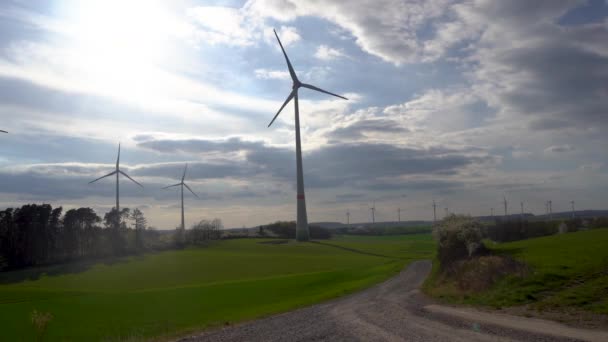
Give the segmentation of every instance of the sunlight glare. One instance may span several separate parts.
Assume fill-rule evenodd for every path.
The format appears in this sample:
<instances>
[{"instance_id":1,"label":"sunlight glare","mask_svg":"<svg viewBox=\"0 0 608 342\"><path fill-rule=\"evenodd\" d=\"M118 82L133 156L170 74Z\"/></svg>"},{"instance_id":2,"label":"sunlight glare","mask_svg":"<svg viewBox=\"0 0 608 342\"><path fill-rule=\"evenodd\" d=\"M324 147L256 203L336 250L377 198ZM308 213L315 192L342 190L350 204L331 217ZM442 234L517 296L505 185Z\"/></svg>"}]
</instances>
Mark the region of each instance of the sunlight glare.
<instances>
[{"instance_id":1,"label":"sunlight glare","mask_svg":"<svg viewBox=\"0 0 608 342\"><path fill-rule=\"evenodd\" d=\"M163 65L171 60L170 38L178 24L169 11L156 1L143 1L139 0L125 1L110 0L102 1L84 1L70 2L70 6L65 11L70 21L72 35L70 56L74 60L69 63L78 67L81 80L102 89L104 93L119 94L143 101L161 92L158 82L154 82L153 77Z\"/></svg>"}]
</instances>

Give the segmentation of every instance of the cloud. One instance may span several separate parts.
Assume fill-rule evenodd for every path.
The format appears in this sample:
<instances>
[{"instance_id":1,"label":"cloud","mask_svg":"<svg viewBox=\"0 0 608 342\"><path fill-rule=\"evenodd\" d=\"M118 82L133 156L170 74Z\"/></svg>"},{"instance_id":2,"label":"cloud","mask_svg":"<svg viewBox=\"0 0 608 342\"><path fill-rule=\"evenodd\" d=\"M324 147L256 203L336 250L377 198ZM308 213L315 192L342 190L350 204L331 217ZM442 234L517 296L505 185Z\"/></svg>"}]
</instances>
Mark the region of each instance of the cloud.
<instances>
[{"instance_id":1,"label":"cloud","mask_svg":"<svg viewBox=\"0 0 608 342\"><path fill-rule=\"evenodd\" d=\"M306 165L306 185L312 187L335 187L360 184L389 177L397 177L407 175L454 175L464 168L492 162L492 158L482 153L442 148L414 149L383 143L339 143L327 145L305 153L304 157ZM242 178L263 176L268 181L274 180L291 183L295 174L294 151L288 148L270 146L260 141L246 141L239 138L212 141L202 139L180 140L154 140L146 142L139 142L138 146L166 153L187 152L202 156L206 156L215 152L221 152L223 156L233 154L239 157L218 159L219 165L201 164L201 171L196 171L193 163L191 177L231 177ZM159 165L154 167L149 175L166 175L167 168L172 167Z\"/></svg>"},{"instance_id":2,"label":"cloud","mask_svg":"<svg viewBox=\"0 0 608 342\"><path fill-rule=\"evenodd\" d=\"M380 135L385 136L389 134L403 134L409 132L409 129L402 126L399 122L392 119L384 118L365 119L356 121L345 126L335 128L330 132L328 134L329 139L334 140L358 140L370 135Z\"/></svg>"},{"instance_id":3,"label":"cloud","mask_svg":"<svg viewBox=\"0 0 608 342\"><path fill-rule=\"evenodd\" d=\"M571 146L566 144L567 145L557 145L551 146L545 149L545 152L550 153L564 153L573 151L575 149Z\"/></svg>"},{"instance_id":4,"label":"cloud","mask_svg":"<svg viewBox=\"0 0 608 342\"><path fill-rule=\"evenodd\" d=\"M255 23L250 22L245 13L239 9L219 6L197 6L188 9L186 13L188 17L192 18L196 26L193 34L198 41L208 44L221 44L241 46L249 46L255 44L256 39L255 28Z\"/></svg>"},{"instance_id":5,"label":"cloud","mask_svg":"<svg viewBox=\"0 0 608 342\"><path fill-rule=\"evenodd\" d=\"M259 68L261 69L255 69L254 72L256 78L265 80L269 79L290 80L290 76L288 71L271 70L269 69Z\"/></svg>"},{"instance_id":6,"label":"cloud","mask_svg":"<svg viewBox=\"0 0 608 342\"><path fill-rule=\"evenodd\" d=\"M397 64L419 60L425 56L424 45L419 40L417 32L424 29L429 23L441 17L447 10L450 0L420 1L384 0L374 1L372 10L368 1L328 1L314 0L305 2L289 0L251 0L243 7L253 15L264 18L268 17L285 22L293 22L297 17L312 16L319 17L329 21L349 32L355 37L355 41L363 50L384 60Z\"/></svg>"},{"instance_id":7,"label":"cloud","mask_svg":"<svg viewBox=\"0 0 608 342\"><path fill-rule=\"evenodd\" d=\"M317 49L314 55L317 58L323 60L332 60L341 58L346 56L341 50L329 47L326 45L320 45Z\"/></svg>"},{"instance_id":8,"label":"cloud","mask_svg":"<svg viewBox=\"0 0 608 342\"><path fill-rule=\"evenodd\" d=\"M301 37L296 27L291 26L282 26L277 30L276 30L280 40L283 46L286 47L292 44L301 40ZM276 47L276 37L274 33L272 28L268 27L264 29L264 40L269 44ZM281 48L278 45L277 48Z\"/></svg>"}]
</instances>

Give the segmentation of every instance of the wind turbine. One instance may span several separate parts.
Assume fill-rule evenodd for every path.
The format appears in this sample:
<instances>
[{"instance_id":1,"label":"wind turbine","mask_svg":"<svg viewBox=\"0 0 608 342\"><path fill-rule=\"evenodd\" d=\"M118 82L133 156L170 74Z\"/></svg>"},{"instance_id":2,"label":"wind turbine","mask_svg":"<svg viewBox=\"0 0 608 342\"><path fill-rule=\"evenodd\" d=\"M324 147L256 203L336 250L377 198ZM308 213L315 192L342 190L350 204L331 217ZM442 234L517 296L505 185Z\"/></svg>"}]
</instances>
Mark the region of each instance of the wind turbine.
<instances>
[{"instance_id":1,"label":"wind turbine","mask_svg":"<svg viewBox=\"0 0 608 342\"><path fill-rule=\"evenodd\" d=\"M572 213L572 217L574 220L575 216L575 201L572 200L570 203L571 203Z\"/></svg>"},{"instance_id":2,"label":"wind turbine","mask_svg":"<svg viewBox=\"0 0 608 342\"><path fill-rule=\"evenodd\" d=\"M116 175L116 205L115 207L118 212L120 212L119 201L119 174L121 174L126 177L133 182L143 188L143 185L142 185L133 179L119 168L120 158L120 142L119 144L118 151L118 155L116 163L116 167L114 171L108 174L98 178L88 183L90 184L95 182L101 179L114 175Z\"/></svg>"},{"instance_id":3,"label":"wind turbine","mask_svg":"<svg viewBox=\"0 0 608 342\"><path fill-rule=\"evenodd\" d=\"M0 132L5 133L9 133L7 131L1 130L0 131Z\"/></svg>"},{"instance_id":4,"label":"wind turbine","mask_svg":"<svg viewBox=\"0 0 608 342\"><path fill-rule=\"evenodd\" d=\"M400 215L401 210L402 209L398 208L398 222L401 222Z\"/></svg>"},{"instance_id":5,"label":"wind turbine","mask_svg":"<svg viewBox=\"0 0 608 342\"><path fill-rule=\"evenodd\" d=\"M375 224L375 210L376 210L375 206L375 202L374 200L373 205L370 209L372 214L372 223Z\"/></svg>"},{"instance_id":6,"label":"wind turbine","mask_svg":"<svg viewBox=\"0 0 608 342\"><path fill-rule=\"evenodd\" d=\"M170 188L176 186L180 186L181 188L181 229L185 229L184 208L184 185L195 197L199 198L199 196L194 193L192 189L184 182L187 170L188 164L186 164L183 173L180 183L175 184L164 187L162 188L165 189Z\"/></svg>"},{"instance_id":7,"label":"wind turbine","mask_svg":"<svg viewBox=\"0 0 608 342\"><path fill-rule=\"evenodd\" d=\"M347 210L346 214L347 220L347 225L351 224L350 223L349 221L350 217L350 213L348 209Z\"/></svg>"},{"instance_id":8,"label":"wind turbine","mask_svg":"<svg viewBox=\"0 0 608 342\"><path fill-rule=\"evenodd\" d=\"M275 29L274 32L285 58L292 81L292 90L287 98L267 127L270 127L286 105L293 99L295 108L295 125L297 176L297 212L296 239L299 241L309 241L309 230L307 222L306 204L305 199L302 163L300 135L299 109L298 94L299 87L303 87L341 98L346 100L345 97L329 92L309 84L301 83L296 74L277 34Z\"/></svg>"},{"instance_id":9,"label":"wind turbine","mask_svg":"<svg viewBox=\"0 0 608 342\"><path fill-rule=\"evenodd\" d=\"M433 222L436 223L436 203L434 199L433 200L433 215L434 219Z\"/></svg>"},{"instance_id":10,"label":"wind turbine","mask_svg":"<svg viewBox=\"0 0 608 342\"><path fill-rule=\"evenodd\" d=\"M504 212L505 219L507 217L508 213L507 208L508 204L505 196L503 196Z\"/></svg>"},{"instance_id":11,"label":"wind turbine","mask_svg":"<svg viewBox=\"0 0 608 342\"><path fill-rule=\"evenodd\" d=\"M521 217L523 220L524 212L524 202L522 201L520 202L521 212Z\"/></svg>"}]
</instances>

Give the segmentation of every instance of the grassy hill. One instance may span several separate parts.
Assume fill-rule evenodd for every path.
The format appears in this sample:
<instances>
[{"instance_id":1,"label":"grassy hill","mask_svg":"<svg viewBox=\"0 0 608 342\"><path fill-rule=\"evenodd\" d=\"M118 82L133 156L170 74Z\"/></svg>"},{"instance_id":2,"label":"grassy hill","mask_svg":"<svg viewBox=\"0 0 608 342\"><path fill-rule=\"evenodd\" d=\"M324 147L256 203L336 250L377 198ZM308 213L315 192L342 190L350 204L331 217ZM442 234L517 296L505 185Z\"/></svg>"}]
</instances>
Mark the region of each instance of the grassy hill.
<instances>
[{"instance_id":1,"label":"grassy hill","mask_svg":"<svg viewBox=\"0 0 608 342\"><path fill-rule=\"evenodd\" d=\"M411 260L431 256L433 247L431 236L410 235L405 237L348 237L329 240L329 244L282 242L275 240L251 239L222 241L205 248L172 251L91 264L84 263L0 273L0 329L4 340L34 340L36 332L29 317L34 310L53 314L44 340L110 340L143 339L162 336L167 337L206 327L236 322L292 309L349 293L381 281L396 273Z\"/></svg>"},{"instance_id":2,"label":"grassy hill","mask_svg":"<svg viewBox=\"0 0 608 342\"><path fill-rule=\"evenodd\" d=\"M425 284L426 291L432 295L453 302L500 307L507 307L527 304L537 310L557 310L574 309L608 316L608 229L592 230L544 237L499 244L485 243L495 255L508 256L526 265L527 271L522 275L512 275L504 277L487 290L478 292L459 289L454 282L447 281L439 282L436 275ZM470 267L481 267L479 263Z\"/></svg>"}]
</instances>

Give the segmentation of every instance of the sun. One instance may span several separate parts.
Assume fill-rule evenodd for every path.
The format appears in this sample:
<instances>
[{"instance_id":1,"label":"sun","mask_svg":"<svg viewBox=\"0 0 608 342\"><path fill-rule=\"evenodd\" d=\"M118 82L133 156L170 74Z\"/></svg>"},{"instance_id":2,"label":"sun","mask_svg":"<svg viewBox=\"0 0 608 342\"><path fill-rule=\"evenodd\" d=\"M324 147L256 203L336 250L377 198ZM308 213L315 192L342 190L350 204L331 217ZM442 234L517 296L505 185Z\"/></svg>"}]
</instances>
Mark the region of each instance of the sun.
<instances>
[{"instance_id":1,"label":"sun","mask_svg":"<svg viewBox=\"0 0 608 342\"><path fill-rule=\"evenodd\" d=\"M72 1L64 9L67 30L70 34L69 55L71 59L68 63L76 68L82 81L108 93L124 94L147 97L152 96L159 90L153 79L154 75L170 59L172 51L170 43L178 23L161 3L153 1L118 1L114 0L96 1Z\"/></svg>"}]
</instances>

